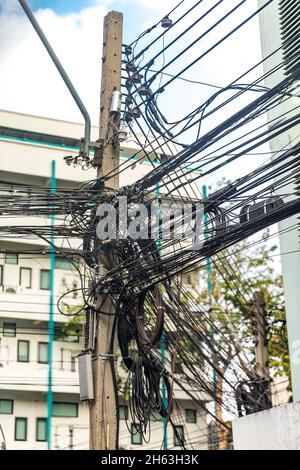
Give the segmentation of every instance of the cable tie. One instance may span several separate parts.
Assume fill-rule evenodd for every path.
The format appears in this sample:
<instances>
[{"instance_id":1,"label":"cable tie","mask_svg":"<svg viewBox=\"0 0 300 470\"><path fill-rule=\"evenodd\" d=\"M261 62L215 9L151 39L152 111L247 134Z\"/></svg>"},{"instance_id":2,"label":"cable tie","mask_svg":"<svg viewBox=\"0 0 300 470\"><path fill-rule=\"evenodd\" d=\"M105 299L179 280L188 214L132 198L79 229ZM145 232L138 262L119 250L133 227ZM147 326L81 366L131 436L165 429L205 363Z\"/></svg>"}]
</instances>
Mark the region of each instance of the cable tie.
<instances>
[{"instance_id":1,"label":"cable tie","mask_svg":"<svg viewBox=\"0 0 300 470\"><path fill-rule=\"evenodd\" d=\"M99 354L94 354L94 359L100 358L103 359L111 359L109 358L117 359L117 356L115 354L105 353L107 354L103 354L97 353Z\"/></svg>"}]
</instances>

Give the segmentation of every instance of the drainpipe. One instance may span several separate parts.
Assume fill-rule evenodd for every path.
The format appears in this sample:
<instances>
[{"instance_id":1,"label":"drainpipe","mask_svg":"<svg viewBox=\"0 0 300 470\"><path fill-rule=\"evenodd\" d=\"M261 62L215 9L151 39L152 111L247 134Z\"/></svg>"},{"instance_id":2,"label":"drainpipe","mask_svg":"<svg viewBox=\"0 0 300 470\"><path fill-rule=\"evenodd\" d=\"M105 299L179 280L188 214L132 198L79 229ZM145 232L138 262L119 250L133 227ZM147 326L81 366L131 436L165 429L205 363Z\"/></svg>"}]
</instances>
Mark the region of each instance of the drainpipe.
<instances>
[{"instance_id":1,"label":"drainpipe","mask_svg":"<svg viewBox=\"0 0 300 470\"><path fill-rule=\"evenodd\" d=\"M50 287L49 310L48 335L49 339L48 346L48 381L47 404L47 444L48 450L51 450L52 411L53 403L53 392L52 388L53 382L53 351L54 329L54 282L55 260L54 236L55 216L54 210L50 217L51 231L51 235L50 240L51 244L50 249ZM50 191L51 195L55 195L56 187L55 164L55 160L52 160L51 165L51 180ZM54 206L52 206L53 210Z\"/></svg>"},{"instance_id":2,"label":"drainpipe","mask_svg":"<svg viewBox=\"0 0 300 470\"><path fill-rule=\"evenodd\" d=\"M211 261L210 257L207 257L206 260L207 284L208 299L209 305L210 311L212 307L212 290L211 267ZM213 369L213 390L215 402L215 412L217 412L217 375L215 367ZM219 449L219 443L218 430L216 424L214 424L214 449ZM207 238L208 228L208 215L205 213L204 218L205 235ZM204 201L207 196L207 189L206 185L202 185L202 195ZM213 321L212 319L210 326L210 334L213 339L215 330Z\"/></svg>"},{"instance_id":3,"label":"drainpipe","mask_svg":"<svg viewBox=\"0 0 300 470\"><path fill-rule=\"evenodd\" d=\"M161 227L160 222L161 216L162 210L161 212L160 194L159 184L157 181L156 186L156 198L158 202L158 210L157 214L158 224L158 238L157 243L158 251L161 252ZM164 433L163 442L163 449L168 451L168 440L167 429L168 417L163 417L163 429ZM163 370L165 369L165 358L166 360L165 351L165 336L166 335L162 334L161 339L161 358L162 362ZM165 383L163 380L162 387L162 400L163 406L167 409L168 402L167 401L167 392Z\"/></svg>"}]
</instances>

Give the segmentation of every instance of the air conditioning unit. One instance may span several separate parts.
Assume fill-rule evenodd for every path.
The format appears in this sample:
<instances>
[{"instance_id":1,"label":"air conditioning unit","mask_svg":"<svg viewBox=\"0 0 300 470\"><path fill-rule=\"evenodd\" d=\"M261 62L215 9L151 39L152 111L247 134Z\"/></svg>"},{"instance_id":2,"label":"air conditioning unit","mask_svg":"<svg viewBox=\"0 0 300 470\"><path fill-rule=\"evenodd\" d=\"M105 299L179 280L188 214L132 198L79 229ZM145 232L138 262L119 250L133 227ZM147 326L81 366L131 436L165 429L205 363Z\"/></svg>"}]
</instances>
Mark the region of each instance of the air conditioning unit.
<instances>
[{"instance_id":1,"label":"air conditioning unit","mask_svg":"<svg viewBox=\"0 0 300 470\"><path fill-rule=\"evenodd\" d=\"M2 290L4 293L8 293L15 294L18 292L18 288L19 286L7 284L2 286Z\"/></svg>"},{"instance_id":2,"label":"air conditioning unit","mask_svg":"<svg viewBox=\"0 0 300 470\"><path fill-rule=\"evenodd\" d=\"M0 348L0 367L4 367L9 365L9 360L8 347L5 345L1 345Z\"/></svg>"},{"instance_id":3,"label":"air conditioning unit","mask_svg":"<svg viewBox=\"0 0 300 470\"><path fill-rule=\"evenodd\" d=\"M70 294L74 297L72 298L77 298L78 294L79 293L75 290L77 289L79 284L78 279L75 278L73 274L71 275L66 275L62 277L60 285L60 291L61 295L70 292Z\"/></svg>"},{"instance_id":4,"label":"air conditioning unit","mask_svg":"<svg viewBox=\"0 0 300 470\"><path fill-rule=\"evenodd\" d=\"M64 277L61 279L60 288L60 293L61 295L66 294L69 290L67 281L66 277Z\"/></svg>"},{"instance_id":5,"label":"air conditioning unit","mask_svg":"<svg viewBox=\"0 0 300 470\"><path fill-rule=\"evenodd\" d=\"M11 284L6 284L2 286L1 287L1 291L5 293L18 294L26 292L27 289L22 286L10 285Z\"/></svg>"}]
</instances>

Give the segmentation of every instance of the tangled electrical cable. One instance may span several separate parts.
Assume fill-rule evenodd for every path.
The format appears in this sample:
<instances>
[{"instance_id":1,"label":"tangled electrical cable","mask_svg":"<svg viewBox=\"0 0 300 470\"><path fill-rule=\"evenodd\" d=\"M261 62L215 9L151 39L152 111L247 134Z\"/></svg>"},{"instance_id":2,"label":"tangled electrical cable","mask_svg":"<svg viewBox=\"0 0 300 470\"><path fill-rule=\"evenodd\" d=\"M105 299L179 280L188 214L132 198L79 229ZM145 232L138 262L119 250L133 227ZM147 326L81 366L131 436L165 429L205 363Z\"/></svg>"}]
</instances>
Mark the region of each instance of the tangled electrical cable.
<instances>
[{"instance_id":1,"label":"tangled electrical cable","mask_svg":"<svg viewBox=\"0 0 300 470\"><path fill-rule=\"evenodd\" d=\"M285 62L277 58L284 49L288 48L300 37L296 32L266 57L235 76L222 87L206 83L204 98L193 97L193 109L186 110L183 96L176 92L177 79L189 83L201 83L184 75L189 71L198 72L195 66L210 57L273 2L268 0L250 12L245 7L247 0L237 1L230 6L219 0L208 7L200 0L187 5L182 0L165 16L142 33L131 44L122 46L122 90L121 127L114 129L112 139L118 140L121 132L138 147L116 168L96 180L88 181L73 188L57 188L54 194L47 189L23 184L0 184L0 212L3 219L23 215L45 217L55 214L56 224L52 227L42 223L35 226L14 224L0 226L1 237L22 237L48 239L51 234L57 239L79 240L77 250L55 248L60 255L73 261L75 256L81 259L85 270L83 276L75 262L80 277L82 304L73 315L86 314L87 323L95 316L107 315L100 300L109 296L116 308L115 320L108 353L112 353L116 331L123 362L128 372L122 393L129 406L132 420L147 440L152 414L157 414L173 426L174 383L198 406L203 407L215 422L227 426L203 404L203 396L219 405L231 415L258 410L254 398L261 398L260 409L269 405L264 386L258 380L248 358L237 347L237 360L230 360L231 347L237 342L238 328L226 338L221 328L210 329L211 316L198 301L198 293L187 290L179 280L182 275L204 267L207 259L220 260L229 248L273 224L300 212L299 183L299 135L273 153L271 161L262 162L252 170L247 172L208 195L200 194L197 184L203 179L220 174L232 164L241 162L255 153L259 154L264 144L299 126L299 69L295 67L281 76ZM140 226L146 236L134 238L124 237L119 222L120 197L126 196L129 214L139 213ZM116 236L100 239L96 230L106 216L98 216L97 208L104 204L110 205L116 213ZM133 169L146 160L152 169L134 182L117 190L109 187L111 179ZM222 274L229 289L232 284L239 285L240 277L224 261ZM168 96L181 113L181 118L169 117L163 107ZM189 205L191 230L185 230L185 205ZM59 299L58 308L61 313L70 315L63 307L68 292ZM261 75L261 67L268 59L274 66ZM270 115L268 129L261 118L266 114ZM163 359L160 349L165 340L167 353ZM224 28L218 40L210 33L218 30ZM299 52L293 49L290 60L298 60ZM219 381L225 384L226 394L222 396ZM276 82L274 86L264 86L268 78ZM206 84L219 89L209 94ZM160 24L164 31L154 36ZM138 205L143 205L144 210L142 217ZM129 225L135 216L129 215ZM86 324L88 335L93 333ZM244 322L250 321L246 314Z\"/></svg>"},{"instance_id":2,"label":"tangled electrical cable","mask_svg":"<svg viewBox=\"0 0 300 470\"><path fill-rule=\"evenodd\" d=\"M154 356L150 349L157 347L163 332L164 319L163 302L161 293L158 287L154 287L152 291L144 292L137 296L134 302L128 300L122 303L116 314L118 321L118 339L123 361L127 368L129 373L125 388L125 396L127 391L131 397L129 401L130 405L131 416L134 417L134 422L140 423L141 428L141 432L145 435L151 417L156 411L163 417L169 416L170 412L169 407L171 402L170 385L168 378L165 374L164 368L161 360ZM168 392L167 407L163 402L160 391L162 381L164 383ZM130 357L129 346L133 341L136 346L136 357ZM146 326L149 321L146 316L154 316L154 324L150 332ZM152 306L155 305L154 312Z\"/></svg>"}]
</instances>

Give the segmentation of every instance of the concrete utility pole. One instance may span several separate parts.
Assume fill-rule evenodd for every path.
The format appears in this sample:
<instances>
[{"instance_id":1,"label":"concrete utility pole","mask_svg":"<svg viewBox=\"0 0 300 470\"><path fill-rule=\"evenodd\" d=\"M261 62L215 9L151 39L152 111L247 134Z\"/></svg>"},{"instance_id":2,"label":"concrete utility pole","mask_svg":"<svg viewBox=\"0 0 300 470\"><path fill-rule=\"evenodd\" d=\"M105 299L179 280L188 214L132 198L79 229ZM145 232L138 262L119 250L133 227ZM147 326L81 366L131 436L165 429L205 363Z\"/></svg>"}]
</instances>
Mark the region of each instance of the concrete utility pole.
<instances>
[{"instance_id":1,"label":"concrete utility pole","mask_svg":"<svg viewBox=\"0 0 300 470\"><path fill-rule=\"evenodd\" d=\"M96 303L103 314L97 313L97 319L95 345L93 352L93 364L94 400L90 400L90 448L94 450L116 450L117 416L114 378L112 373L111 362L115 359L110 350L110 345L114 319L115 309L110 297L100 294L101 298L96 299ZM120 95L121 83L122 36L123 14L113 11L104 18L103 35L103 51L101 89L99 138L103 148L95 157L98 164L97 178L106 174L119 167L119 150L118 133L120 121L120 113L116 109L115 103ZM110 244L108 243L103 246L103 251L100 255L99 265L109 269L113 267L113 258L110 254ZM106 182L106 186L113 190L119 187L118 176L115 176Z\"/></svg>"},{"instance_id":2,"label":"concrete utility pole","mask_svg":"<svg viewBox=\"0 0 300 470\"><path fill-rule=\"evenodd\" d=\"M255 291L253 297L253 305L255 320L255 327L256 345L255 349L256 361L256 372L258 376L264 379L268 379L270 378L268 362L269 362L269 358L266 335L266 319L264 294L260 291Z\"/></svg>"}]
</instances>

